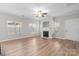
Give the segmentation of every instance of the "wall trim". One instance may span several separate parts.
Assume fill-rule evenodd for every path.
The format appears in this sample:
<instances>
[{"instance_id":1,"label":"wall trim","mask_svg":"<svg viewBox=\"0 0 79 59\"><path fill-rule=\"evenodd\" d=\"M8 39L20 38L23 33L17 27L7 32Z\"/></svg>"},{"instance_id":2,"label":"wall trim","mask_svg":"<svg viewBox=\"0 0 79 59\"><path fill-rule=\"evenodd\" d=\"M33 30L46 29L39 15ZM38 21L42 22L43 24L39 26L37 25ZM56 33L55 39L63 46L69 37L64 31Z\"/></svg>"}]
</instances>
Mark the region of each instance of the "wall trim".
<instances>
[{"instance_id":1,"label":"wall trim","mask_svg":"<svg viewBox=\"0 0 79 59\"><path fill-rule=\"evenodd\" d=\"M70 39L64 38L54 37L57 39L67 40L78 41L79 41L79 40L75 39Z\"/></svg>"},{"instance_id":2,"label":"wall trim","mask_svg":"<svg viewBox=\"0 0 79 59\"><path fill-rule=\"evenodd\" d=\"M24 37L20 37L11 39L6 39L0 40L0 42L3 42L12 40L16 40L28 38L36 37L38 36L22 36Z\"/></svg>"}]
</instances>

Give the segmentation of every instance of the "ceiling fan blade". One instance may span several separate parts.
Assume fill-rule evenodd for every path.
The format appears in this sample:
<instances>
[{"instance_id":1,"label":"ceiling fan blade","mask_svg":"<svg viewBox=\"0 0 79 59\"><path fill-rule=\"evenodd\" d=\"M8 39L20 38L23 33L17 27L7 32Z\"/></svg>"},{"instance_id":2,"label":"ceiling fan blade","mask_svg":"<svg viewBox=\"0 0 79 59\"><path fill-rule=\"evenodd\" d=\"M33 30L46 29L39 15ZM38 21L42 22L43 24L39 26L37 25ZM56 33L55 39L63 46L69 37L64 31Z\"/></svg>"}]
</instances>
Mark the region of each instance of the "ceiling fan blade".
<instances>
[{"instance_id":1,"label":"ceiling fan blade","mask_svg":"<svg viewBox=\"0 0 79 59\"><path fill-rule=\"evenodd\" d=\"M43 14L42 17L45 17Z\"/></svg>"},{"instance_id":2,"label":"ceiling fan blade","mask_svg":"<svg viewBox=\"0 0 79 59\"><path fill-rule=\"evenodd\" d=\"M47 15L47 13L42 13L43 15Z\"/></svg>"}]
</instances>

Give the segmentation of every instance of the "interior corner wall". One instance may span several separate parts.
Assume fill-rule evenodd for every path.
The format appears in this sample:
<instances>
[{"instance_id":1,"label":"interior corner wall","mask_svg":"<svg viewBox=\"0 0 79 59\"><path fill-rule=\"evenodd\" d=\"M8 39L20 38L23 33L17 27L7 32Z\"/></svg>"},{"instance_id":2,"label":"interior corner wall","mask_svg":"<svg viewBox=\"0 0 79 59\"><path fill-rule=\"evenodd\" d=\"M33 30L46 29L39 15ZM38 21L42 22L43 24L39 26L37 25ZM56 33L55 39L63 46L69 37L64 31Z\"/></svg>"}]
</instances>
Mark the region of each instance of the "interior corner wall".
<instances>
[{"instance_id":1,"label":"interior corner wall","mask_svg":"<svg viewBox=\"0 0 79 59\"><path fill-rule=\"evenodd\" d=\"M61 19L56 19L55 22L59 23L59 26L55 28L54 34L55 32L55 38L64 38L65 36L65 28L64 30L65 26L65 21Z\"/></svg>"}]
</instances>

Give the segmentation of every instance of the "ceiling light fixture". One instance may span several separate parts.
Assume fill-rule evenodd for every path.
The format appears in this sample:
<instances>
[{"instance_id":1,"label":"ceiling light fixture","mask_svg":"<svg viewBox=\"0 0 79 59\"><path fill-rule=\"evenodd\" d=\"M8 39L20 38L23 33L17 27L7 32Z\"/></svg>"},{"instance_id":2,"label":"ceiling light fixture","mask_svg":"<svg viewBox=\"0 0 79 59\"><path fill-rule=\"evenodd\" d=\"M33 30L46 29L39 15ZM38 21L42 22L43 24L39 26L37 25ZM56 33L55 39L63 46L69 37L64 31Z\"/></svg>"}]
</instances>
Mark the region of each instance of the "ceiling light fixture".
<instances>
[{"instance_id":1,"label":"ceiling light fixture","mask_svg":"<svg viewBox=\"0 0 79 59\"><path fill-rule=\"evenodd\" d=\"M45 17L48 13L47 14L46 10L44 10L38 9L40 10L36 10L34 14L36 17Z\"/></svg>"}]
</instances>

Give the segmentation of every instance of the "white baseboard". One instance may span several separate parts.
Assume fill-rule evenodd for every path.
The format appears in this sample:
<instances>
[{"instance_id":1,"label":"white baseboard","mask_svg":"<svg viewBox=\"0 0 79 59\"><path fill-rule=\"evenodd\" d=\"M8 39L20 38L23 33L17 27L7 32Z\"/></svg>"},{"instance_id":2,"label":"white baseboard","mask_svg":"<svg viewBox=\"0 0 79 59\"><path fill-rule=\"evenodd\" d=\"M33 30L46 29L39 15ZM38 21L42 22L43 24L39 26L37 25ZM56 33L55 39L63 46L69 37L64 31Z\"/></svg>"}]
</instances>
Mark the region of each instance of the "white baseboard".
<instances>
[{"instance_id":1,"label":"white baseboard","mask_svg":"<svg viewBox=\"0 0 79 59\"><path fill-rule=\"evenodd\" d=\"M0 40L0 42L2 42L12 40L22 39L25 38L36 37L36 34L35 36L33 35L31 36L24 36L16 38L10 39L4 39Z\"/></svg>"},{"instance_id":2,"label":"white baseboard","mask_svg":"<svg viewBox=\"0 0 79 59\"><path fill-rule=\"evenodd\" d=\"M70 39L66 38L56 37L55 38L66 40L78 41L79 41L79 39Z\"/></svg>"}]
</instances>

